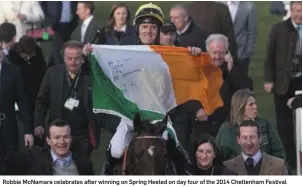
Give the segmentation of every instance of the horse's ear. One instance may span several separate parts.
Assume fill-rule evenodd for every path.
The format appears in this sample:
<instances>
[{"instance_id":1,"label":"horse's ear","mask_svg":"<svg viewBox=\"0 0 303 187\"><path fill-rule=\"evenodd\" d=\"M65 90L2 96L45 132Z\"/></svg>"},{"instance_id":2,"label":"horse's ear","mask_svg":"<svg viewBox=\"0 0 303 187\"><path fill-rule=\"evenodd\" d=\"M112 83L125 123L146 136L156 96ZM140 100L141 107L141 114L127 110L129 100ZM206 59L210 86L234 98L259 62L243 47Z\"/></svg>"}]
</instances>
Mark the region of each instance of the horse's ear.
<instances>
[{"instance_id":1,"label":"horse's ear","mask_svg":"<svg viewBox=\"0 0 303 187\"><path fill-rule=\"evenodd\" d=\"M157 131L157 132L161 134L166 130L168 122L170 121L168 114L166 114L166 115L160 124L160 126Z\"/></svg>"},{"instance_id":2,"label":"horse's ear","mask_svg":"<svg viewBox=\"0 0 303 187\"><path fill-rule=\"evenodd\" d=\"M142 130L142 123L141 118L139 113L138 112L135 116L133 121L134 127L135 132L136 132L140 133Z\"/></svg>"},{"instance_id":3,"label":"horse's ear","mask_svg":"<svg viewBox=\"0 0 303 187\"><path fill-rule=\"evenodd\" d=\"M167 124L168 120L170 120L169 117L169 116L170 115L166 114L163 120L163 123Z\"/></svg>"}]
</instances>

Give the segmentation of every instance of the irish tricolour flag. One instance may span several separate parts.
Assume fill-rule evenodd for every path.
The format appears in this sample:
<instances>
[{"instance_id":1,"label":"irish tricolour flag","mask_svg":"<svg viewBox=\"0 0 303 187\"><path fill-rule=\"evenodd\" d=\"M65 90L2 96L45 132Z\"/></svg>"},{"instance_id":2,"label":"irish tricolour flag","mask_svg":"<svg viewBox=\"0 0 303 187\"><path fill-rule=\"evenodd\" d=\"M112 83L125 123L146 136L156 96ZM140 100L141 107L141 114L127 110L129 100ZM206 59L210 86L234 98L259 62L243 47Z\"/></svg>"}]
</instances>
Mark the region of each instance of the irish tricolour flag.
<instances>
[{"instance_id":1,"label":"irish tricolour flag","mask_svg":"<svg viewBox=\"0 0 303 187\"><path fill-rule=\"evenodd\" d=\"M188 52L186 48L159 46L118 46L92 45L93 52L90 57L91 64L93 107L95 113L106 113L118 116L132 120L136 113L140 113L143 119L152 120L162 119L167 112L178 105L192 99L200 100L208 114L212 113L215 109L223 105L219 90L222 84L222 77L220 69L211 65L209 57L206 53L199 56L193 56Z\"/></svg>"}]
</instances>

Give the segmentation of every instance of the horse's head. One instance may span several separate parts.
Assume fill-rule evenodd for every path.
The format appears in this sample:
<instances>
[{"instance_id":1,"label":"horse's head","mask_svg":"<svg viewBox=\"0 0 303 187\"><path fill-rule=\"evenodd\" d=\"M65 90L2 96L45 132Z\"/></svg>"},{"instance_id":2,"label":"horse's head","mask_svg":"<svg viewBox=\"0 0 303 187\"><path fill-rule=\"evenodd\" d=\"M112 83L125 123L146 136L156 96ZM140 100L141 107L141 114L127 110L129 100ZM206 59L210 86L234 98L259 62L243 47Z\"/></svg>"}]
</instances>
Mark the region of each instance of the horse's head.
<instances>
[{"instance_id":1,"label":"horse's head","mask_svg":"<svg viewBox=\"0 0 303 187\"><path fill-rule=\"evenodd\" d=\"M167 116L162 120L149 122L145 120L142 121L140 116L141 115L137 114L134 119L134 128L136 133L133 137L129 145L128 149L126 153L125 174L130 175L164 175L167 168L167 153L165 140L161 137L166 128L167 122Z\"/></svg>"}]
</instances>

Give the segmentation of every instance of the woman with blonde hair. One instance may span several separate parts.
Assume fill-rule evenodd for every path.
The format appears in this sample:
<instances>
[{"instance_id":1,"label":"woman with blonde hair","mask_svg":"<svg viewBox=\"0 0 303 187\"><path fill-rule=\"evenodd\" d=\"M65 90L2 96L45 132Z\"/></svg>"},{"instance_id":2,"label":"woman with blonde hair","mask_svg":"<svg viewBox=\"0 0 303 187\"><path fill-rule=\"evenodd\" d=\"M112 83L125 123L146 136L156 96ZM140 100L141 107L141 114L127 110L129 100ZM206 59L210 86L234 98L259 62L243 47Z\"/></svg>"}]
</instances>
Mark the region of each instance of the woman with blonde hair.
<instances>
[{"instance_id":1,"label":"woman with blonde hair","mask_svg":"<svg viewBox=\"0 0 303 187\"><path fill-rule=\"evenodd\" d=\"M241 147L237 142L238 132L238 127L241 122L245 120L254 120L260 125L261 129L261 133L262 141L260 147L263 151L270 155L286 160L286 156L284 148L282 143L276 131L273 126L269 121L264 118L260 117L258 114L255 96L253 92L248 89L244 89L236 92L233 96L231 101L230 114L230 119L222 124L216 138L216 143L223 155L224 161L234 158L242 152Z\"/></svg>"}]
</instances>

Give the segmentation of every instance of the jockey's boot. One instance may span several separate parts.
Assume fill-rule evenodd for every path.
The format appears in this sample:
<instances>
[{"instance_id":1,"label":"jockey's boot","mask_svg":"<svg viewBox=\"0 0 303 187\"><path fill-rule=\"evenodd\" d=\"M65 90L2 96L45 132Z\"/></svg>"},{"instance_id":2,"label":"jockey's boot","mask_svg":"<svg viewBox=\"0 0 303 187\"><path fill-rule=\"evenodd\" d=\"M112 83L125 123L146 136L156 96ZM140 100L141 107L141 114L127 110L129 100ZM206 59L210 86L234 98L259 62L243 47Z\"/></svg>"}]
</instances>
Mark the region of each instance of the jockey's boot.
<instances>
[{"instance_id":1,"label":"jockey's boot","mask_svg":"<svg viewBox=\"0 0 303 187\"><path fill-rule=\"evenodd\" d=\"M112 157L111 154L110 147L106 150L105 155L105 160L103 168L101 175L120 175L121 173L121 159L117 159Z\"/></svg>"}]
</instances>

